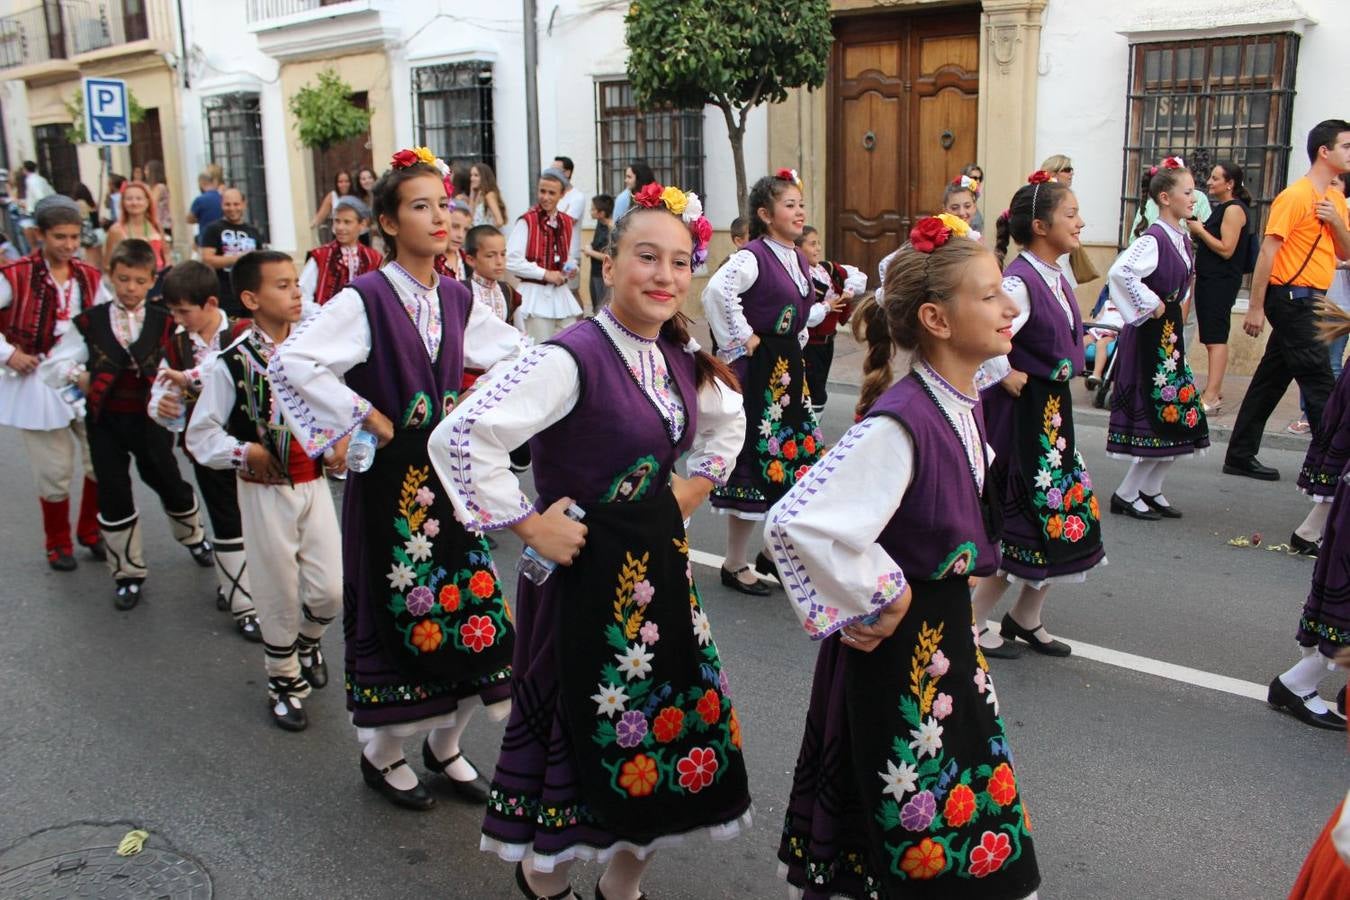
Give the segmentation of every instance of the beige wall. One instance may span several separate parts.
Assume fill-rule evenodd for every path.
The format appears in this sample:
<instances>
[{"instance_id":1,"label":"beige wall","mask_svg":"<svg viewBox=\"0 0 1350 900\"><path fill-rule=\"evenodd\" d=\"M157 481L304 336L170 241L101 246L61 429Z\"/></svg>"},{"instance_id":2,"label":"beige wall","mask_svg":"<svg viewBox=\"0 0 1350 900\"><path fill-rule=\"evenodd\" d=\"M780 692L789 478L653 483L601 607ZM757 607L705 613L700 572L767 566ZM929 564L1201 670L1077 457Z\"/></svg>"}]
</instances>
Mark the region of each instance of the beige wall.
<instances>
[{"instance_id":1,"label":"beige wall","mask_svg":"<svg viewBox=\"0 0 1350 900\"><path fill-rule=\"evenodd\" d=\"M317 236L309 225L321 201L314 191L313 151L301 145L289 107L289 99L302 88L317 81L319 71L332 68L350 85L353 92L367 91L372 114L370 126L372 156L378 171L397 149L393 143L396 132L393 113L394 103L388 57L383 52L366 52L327 59L285 63L279 70L285 107L288 164L293 180L291 197L296 225L294 235L272 234L275 248L301 254L314 246Z\"/></svg>"}]
</instances>

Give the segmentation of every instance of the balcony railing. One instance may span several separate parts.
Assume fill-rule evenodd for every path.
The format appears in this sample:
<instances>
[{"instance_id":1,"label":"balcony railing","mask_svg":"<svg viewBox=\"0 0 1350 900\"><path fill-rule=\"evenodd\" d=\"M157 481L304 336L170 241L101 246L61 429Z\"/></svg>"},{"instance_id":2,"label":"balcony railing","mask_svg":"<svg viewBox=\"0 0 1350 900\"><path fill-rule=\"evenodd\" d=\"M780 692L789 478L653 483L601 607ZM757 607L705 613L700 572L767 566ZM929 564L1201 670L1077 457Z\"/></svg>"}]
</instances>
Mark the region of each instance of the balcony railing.
<instances>
[{"instance_id":1,"label":"balcony railing","mask_svg":"<svg viewBox=\"0 0 1350 900\"><path fill-rule=\"evenodd\" d=\"M44 0L38 5L0 18L0 70L64 59L111 46L143 39L149 36L145 0Z\"/></svg>"},{"instance_id":2,"label":"balcony railing","mask_svg":"<svg viewBox=\"0 0 1350 900\"><path fill-rule=\"evenodd\" d=\"M349 2L351 0L247 0L247 23L253 24L316 10L326 6L334 6Z\"/></svg>"}]
</instances>

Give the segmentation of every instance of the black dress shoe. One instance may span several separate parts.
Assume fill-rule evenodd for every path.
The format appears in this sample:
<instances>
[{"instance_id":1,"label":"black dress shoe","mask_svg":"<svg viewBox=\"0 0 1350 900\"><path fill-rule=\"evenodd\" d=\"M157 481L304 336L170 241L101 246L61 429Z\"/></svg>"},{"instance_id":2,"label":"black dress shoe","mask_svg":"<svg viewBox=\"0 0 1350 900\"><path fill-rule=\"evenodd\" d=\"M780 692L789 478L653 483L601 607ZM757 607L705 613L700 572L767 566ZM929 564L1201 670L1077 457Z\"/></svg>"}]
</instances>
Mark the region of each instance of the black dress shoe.
<instances>
[{"instance_id":1,"label":"black dress shoe","mask_svg":"<svg viewBox=\"0 0 1350 900\"><path fill-rule=\"evenodd\" d=\"M1291 533L1290 544L1291 548L1301 555L1315 558L1319 555L1320 547L1320 542L1310 541L1303 538L1296 533Z\"/></svg>"},{"instance_id":2,"label":"black dress shoe","mask_svg":"<svg viewBox=\"0 0 1350 900\"><path fill-rule=\"evenodd\" d=\"M422 751L424 765L428 770L444 776L455 794L465 801L485 806L489 798L489 785L480 774L467 781L461 781L450 776L447 770L450 765L462 758L472 767L472 763L465 758L462 751L443 761L437 759L429 746L429 739L424 739Z\"/></svg>"},{"instance_id":3,"label":"black dress shoe","mask_svg":"<svg viewBox=\"0 0 1350 900\"><path fill-rule=\"evenodd\" d=\"M597 882L594 893L595 900L609 900L602 891L598 882ZM647 895L644 893L640 893L638 899L639 900L647 900Z\"/></svg>"},{"instance_id":4,"label":"black dress shoe","mask_svg":"<svg viewBox=\"0 0 1350 900\"><path fill-rule=\"evenodd\" d=\"M1149 495L1145 494L1141 491L1138 496L1150 509L1156 512L1162 517L1176 519L1182 518L1182 513L1170 505L1163 505L1158 503L1156 498L1160 495Z\"/></svg>"},{"instance_id":5,"label":"black dress shoe","mask_svg":"<svg viewBox=\"0 0 1350 900\"><path fill-rule=\"evenodd\" d=\"M531 888L525 878L523 862L517 862L515 869L515 878L516 884L522 895L530 900L579 900L578 896L570 886L559 893L554 895L543 895Z\"/></svg>"},{"instance_id":6,"label":"black dress shoe","mask_svg":"<svg viewBox=\"0 0 1350 900\"><path fill-rule=\"evenodd\" d=\"M1242 460L1226 458L1221 470L1226 474L1241 476L1266 481L1278 481L1280 477L1278 470L1261 464L1254 458Z\"/></svg>"},{"instance_id":7,"label":"black dress shoe","mask_svg":"<svg viewBox=\"0 0 1350 900\"><path fill-rule=\"evenodd\" d=\"M326 686L329 680L328 668L321 650L318 646L314 646L312 655L310 655L311 663L307 665L304 661L307 655L300 655L301 667L301 674L314 689L321 689Z\"/></svg>"},{"instance_id":8,"label":"black dress shoe","mask_svg":"<svg viewBox=\"0 0 1350 900\"><path fill-rule=\"evenodd\" d=\"M723 566L720 570L722 584L747 595L758 596L767 596L771 593L769 588L757 579L753 582L748 584L741 581L738 576L741 572L750 571L751 567L747 566L735 573L731 572Z\"/></svg>"},{"instance_id":9,"label":"black dress shoe","mask_svg":"<svg viewBox=\"0 0 1350 900\"><path fill-rule=\"evenodd\" d=\"M287 731L296 732L304 730L307 726L307 716L298 697L287 694L281 694L276 700L271 702L269 706L273 719L277 726Z\"/></svg>"},{"instance_id":10,"label":"black dress shoe","mask_svg":"<svg viewBox=\"0 0 1350 900\"><path fill-rule=\"evenodd\" d=\"M1010 659L1020 658L1024 651L1024 647L1011 640L1005 640L999 647L990 648L977 643L981 652L985 656L989 658ZM985 628L980 631L981 637L988 632L989 628Z\"/></svg>"},{"instance_id":11,"label":"black dress shoe","mask_svg":"<svg viewBox=\"0 0 1350 900\"><path fill-rule=\"evenodd\" d=\"M1304 704L1306 700L1316 696L1315 691L1301 698L1295 694L1276 676L1270 684L1268 692L1268 704L1274 709L1287 712L1306 724L1322 729L1344 731L1346 727L1346 720L1331 710L1321 713L1315 713Z\"/></svg>"},{"instance_id":12,"label":"black dress shoe","mask_svg":"<svg viewBox=\"0 0 1350 900\"><path fill-rule=\"evenodd\" d=\"M99 561L106 561L107 557L106 543L100 537L97 541L87 544L82 544L89 552L92 557Z\"/></svg>"},{"instance_id":13,"label":"black dress shoe","mask_svg":"<svg viewBox=\"0 0 1350 900\"><path fill-rule=\"evenodd\" d=\"M56 571L67 572L73 571L77 569L78 564L73 554L65 550L56 550L48 552L48 563L50 568Z\"/></svg>"},{"instance_id":14,"label":"black dress shoe","mask_svg":"<svg viewBox=\"0 0 1350 900\"><path fill-rule=\"evenodd\" d=\"M217 587L216 596L216 606L219 611L226 611L230 608L230 603L223 590L219 587Z\"/></svg>"},{"instance_id":15,"label":"black dress shoe","mask_svg":"<svg viewBox=\"0 0 1350 900\"><path fill-rule=\"evenodd\" d=\"M1041 632L1045 630L1043 625L1038 625L1037 628L1028 630L1016 622L1009 614L1005 614L1001 622L1000 634L1006 642L1019 638L1029 644L1032 649L1041 654L1057 657L1067 657L1072 653L1070 645L1054 639L1043 639L1036 636L1037 632Z\"/></svg>"},{"instance_id":16,"label":"black dress shoe","mask_svg":"<svg viewBox=\"0 0 1350 900\"><path fill-rule=\"evenodd\" d=\"M115 594L114 605L118 610L126 611L135 607L141 598L142 582L138 579L118 580Z\"/></svg>"},{"instance_id":17,"label":"black dress shoe","mask_svg":"<svg viewBox=\"0 0 1350 900\"><path fill-rule=\"evenodd\" d=\"M420 781L414 788L406 790L395 788L386 780L385 775L399 767L408 765L406 759L401 758L384 768L378 768L362 754L360 759L362 775L367 785L382 795L396 806L416 811L425 811L435 807L435 798Z\"/></svg>"},{"instance_id":18,"label":"black dress shoe","mask_svg":"<svg viewBox=\"0 0 1350 900\"><path fill-rule=\"evenodd\" d=\"M1162 516L1152 508L1142 511L1138 510L1132 502L1128 502L1120 498L1117 494L1113 493L1110 500L1110 513L1115 514L1123 514L1133 518L1148 521L1158 521Z\"/></svg>"},{"instance_id":19,"label":"black dress shoe","mask_svg":"<svg viewBox=\"0 0 1350 900\"><path fill-rule=\"evenodd\" d=\"M782 580L776 566L772 560L764 553L760 551L757 555L754 562L754 568L759 574L769 576L775 579L781 586Z\"/></svg>"},{"instance_id":20,"label":"black dress shoe","mask_svg":"<svg viewBox=\"0 0 1350 900\"><path fill-rule=\"evenodd\" d=\"M209 540L203 540L187 547L194 560L200 567L207 568L212 568L215 564L214 554L212 546Z\"/></svg>"},{"instance_id":21,"label":"black dress shoe","mask_svg":"<svg viewBox=\"0 0 1350 900\"><path fill-rule=\"evenodd\" d=\"M244 639L250 642L257 643L261 643L263 639L259 623L256 615L249 614L242 617L236 621L236 628Z\"/></svg>"}]
</instances>

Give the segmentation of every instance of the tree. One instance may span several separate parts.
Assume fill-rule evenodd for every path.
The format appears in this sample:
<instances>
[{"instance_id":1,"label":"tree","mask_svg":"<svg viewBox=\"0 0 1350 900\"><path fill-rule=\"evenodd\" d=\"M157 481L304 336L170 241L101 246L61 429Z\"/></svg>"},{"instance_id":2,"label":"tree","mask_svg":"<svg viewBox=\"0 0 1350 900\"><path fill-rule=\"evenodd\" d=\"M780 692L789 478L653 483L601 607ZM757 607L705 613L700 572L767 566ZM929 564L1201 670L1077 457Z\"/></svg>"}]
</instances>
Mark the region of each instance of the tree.
<instances>
[{"instance_id":1,"label":"tree","mask_svg":"<svg viewBox=\"0 0 1350 900\"><path fill-rule=\"evenodd\" d=\"M355 105L351 100L353 90L332 68L318 72L318 85L304 85L290 100L290 110L295 117L298 134L303 146L322 150L348 139L364 134L370 126L370 112Z\"/></svg>"},{"instance_id":2,"label":"tree","mask_svg":"<svg viewBox=\"0 0 1350 900\"><path fill-rule=\"evenodd\" d=\"M667 105L677 108L699 108L709 103L722 110L733 151L739 208L745 208L747 191L743 141L749 111L763 102L785 102L789 88L817 88L824 83L832 39L828 0L784 0L756 3L698 0L674 3L657 0L635 0L626 15L627 71L639 108L649 109Z\"/></svg>"}]
</instances>

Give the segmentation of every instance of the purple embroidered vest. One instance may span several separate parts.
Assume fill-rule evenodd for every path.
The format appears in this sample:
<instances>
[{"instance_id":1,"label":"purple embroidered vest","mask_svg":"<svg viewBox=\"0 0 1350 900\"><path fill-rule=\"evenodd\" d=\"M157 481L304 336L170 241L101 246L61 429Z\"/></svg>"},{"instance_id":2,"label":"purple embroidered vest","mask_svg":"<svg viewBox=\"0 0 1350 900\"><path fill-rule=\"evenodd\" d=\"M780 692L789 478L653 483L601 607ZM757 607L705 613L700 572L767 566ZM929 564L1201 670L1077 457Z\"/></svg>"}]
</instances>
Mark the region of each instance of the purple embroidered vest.
<instances>
[{"instance_id":1,"label":"purple embroidered vest","mask_svg":"<svg viewBox=\"0 0 1350 900\"><path fill-rule=\"evenodd\" d=\"M1156 222L1146 230L1144 234L1152 235L1158 243L1158 264L1153 272L1141 279L1142 283L1158 296L1165 299L1175 293L1179 299L1187 288L1194 266L1189 239L1185 242L1187 257L1183 259L1172 242L1168 230L1161 224Z\"/></svg>"},{"instance_id":2,"label":"purple embroidered vest","mask_svg":"<svg viewBox=\"0 0 1350 900\"><path fill-rule=\"evenodd\" d=\"M1029 295L1030 315L1026 323L1015 335L1009 361L1014 368L1040 378L1057 381L1068 381L1085 367L1082 320L1074 292L1065 278L1060 276L1061 288L1071 310L1073 322L1071 327L1065 316L1063 308L1035 266L1020 254L1005 269L1004 276L1021 278Z\"/></svg>"},{"instance_id":3,"label":"purple embroidered vest","mask_svg":"<svg viewBox=\"0 0 1350 900\"><path fill-rule=\"evenodd\" d=\"M756 282L741 294L742 312L754 332L763 335L785 335L798 333L804 325L815 298L811 285L809 266L803 253L796 249L796 258L807 286L807 294L803 295L772 249L767 245L764 238L757 238L746 245L745 249L755 256L759 268Z\"/></svg>"},{"instance_id":4,"label":"purple embroidered vest","mask_svg":"<svg viewBox=\"0 0 1350 900\"><path fill-rule=\"evenodd\" d=\"M997 544L989 539L963 444L941 409L932 401L916 373L899 380L880 397L866 416L886 415L898 421L910 435L915 447L913 476L899 508L876 541L899 564L909 581L930 581L952 576L988 575L996 571L1000 558ZM982 441L985 433L981 408L977 404L973 413Z\"/></svg>"},{"instance_id":5,"label":"purple embroidered vest","mask_svg":"<svg viewBox=\"0 0 1350 900\"><path fill-rule=\"evenodd\" d=\"M397 429L431 429L448 413L458 399L463 375L463 342L473 299L465 286L441 275L438 293L441 305L442 336L437 359L430 359L421 336L389 280L380 270L359 276L348 284L363 298L372 346L366 362L351 369L345 376L346 383L392 421Z\"/></svg>"},{"instance_id":6,"label":"purple embroidered vest","mask_svg":"<svg viewBox=\"0 0 1350 900\"><path fill-rule=\"evenodd\" d=\"M672 436L667 422L638 384L618 350L602 327L594 321L582 321L561 332L551 342L569 351L578 366L581 392L575 408L565 417L530 440L535 484L538 494L537 507L542 510L562 496L570 496L584 508L588 502L619 502L648 499L667 484L678 459L688 450L697 431L697 393L694 357L663 337L657 343L685 410L686 421L682 434Z\"/></svg>"}]
</instances>

